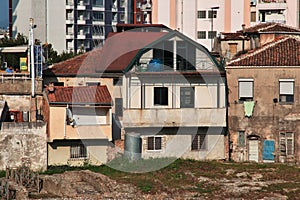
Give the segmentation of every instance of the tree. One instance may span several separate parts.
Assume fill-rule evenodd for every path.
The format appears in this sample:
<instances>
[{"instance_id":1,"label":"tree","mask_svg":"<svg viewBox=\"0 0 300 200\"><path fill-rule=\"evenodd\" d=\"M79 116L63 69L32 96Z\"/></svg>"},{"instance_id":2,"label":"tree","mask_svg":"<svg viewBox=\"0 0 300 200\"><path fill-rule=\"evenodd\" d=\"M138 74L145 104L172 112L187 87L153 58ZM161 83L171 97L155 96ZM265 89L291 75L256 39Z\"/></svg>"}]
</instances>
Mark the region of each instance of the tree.
<instances>
[{"instance_id":1,"label":"tree","mask_svg":"<svg viewBox=\"0 0 300 200\"><path fill-rule=\"evenodd\" d=\"M45 43L47 44L43 44L43 46L44 56L46 60L46 64L48 65L52 65L52 64L60 62L71 58L83 53L81 50L79 53L69 52L64 51L60 54L58 54L58 52L53 49L52 44Z\"/></svg>"}]
</instances>

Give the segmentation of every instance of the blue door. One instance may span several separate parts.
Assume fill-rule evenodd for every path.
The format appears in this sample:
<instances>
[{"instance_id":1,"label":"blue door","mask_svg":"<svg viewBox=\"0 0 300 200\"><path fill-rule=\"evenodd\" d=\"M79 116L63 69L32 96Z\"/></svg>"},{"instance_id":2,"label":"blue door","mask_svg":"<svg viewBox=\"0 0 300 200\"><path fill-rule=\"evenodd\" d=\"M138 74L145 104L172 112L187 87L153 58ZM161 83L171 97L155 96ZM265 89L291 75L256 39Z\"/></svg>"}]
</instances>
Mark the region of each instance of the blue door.
<instances>
[{"instance_id":1,"label":"blue door","mask_svg":"<svg viewBox=\"0 0 300 200\"><path fill-rule=\"evenodd\" d=\"M275 142L272 140L264 140L263 149L263 154L262 156L264 161L274 161L274 156L275 146Z\"/></svg>"}]
</instances>

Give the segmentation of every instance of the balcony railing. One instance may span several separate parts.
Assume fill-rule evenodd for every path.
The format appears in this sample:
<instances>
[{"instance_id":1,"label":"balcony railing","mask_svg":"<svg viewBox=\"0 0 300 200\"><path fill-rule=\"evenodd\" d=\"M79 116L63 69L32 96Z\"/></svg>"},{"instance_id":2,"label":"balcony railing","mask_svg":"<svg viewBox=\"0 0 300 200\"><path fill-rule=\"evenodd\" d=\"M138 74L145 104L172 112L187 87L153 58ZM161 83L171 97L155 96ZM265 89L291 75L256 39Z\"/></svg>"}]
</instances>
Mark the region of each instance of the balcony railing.
<instances>
[{"instance_id":1,"label":"balcony railing","mask_svg":"<svg viewBox=\"0 0 300 200\"><path fill-rule=\"evenodd\" d=\"M2 122L1 125L1 131L5 131L20 130L27 131L25 130L38 129L44 128L42 127L45 126L45 122Z\"/></svg>"}]
</instances>

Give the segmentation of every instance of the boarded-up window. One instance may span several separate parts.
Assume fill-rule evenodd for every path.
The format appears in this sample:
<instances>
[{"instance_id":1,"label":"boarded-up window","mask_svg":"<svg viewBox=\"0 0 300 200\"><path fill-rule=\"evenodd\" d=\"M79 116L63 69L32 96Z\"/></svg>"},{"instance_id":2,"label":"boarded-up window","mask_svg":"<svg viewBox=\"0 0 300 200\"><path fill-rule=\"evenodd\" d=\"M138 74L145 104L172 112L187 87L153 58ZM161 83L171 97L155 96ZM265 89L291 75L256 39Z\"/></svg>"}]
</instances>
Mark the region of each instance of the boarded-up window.
<instances>
[{"instance_id":1,"label":"boarded-up window","mask_svg":"<svg viewBox=\"0 0 300 200\"><path fill-rule=\"evenodd\" d=\"M238 134L238 146L243 147L245 146L245 131L239 131Z\"/></svg>"},{"instance_id":2,"label":"boarded-up window","mask_svg":"<svg viewBox=\"0 0 300 200\"><path fill-rule=\"evenodd\" d=\"M183 108L193 108L194 106L194 88L192 87L181 87L180 90L180 107Z\"/></svg>"},{"instance_id":3,"label":"boarded-up window","mask_svg":"<svg viewBox=\"0 0 300 200\"><path fill-rule=\"evenodd\" d=\"M294 155L294 134L291 132L280 132L279 147L280 145L280 154L283 156L290 156Z\"/></svg>"},{"instance_id":4,"label":"boarded-up window","mask_svg":"<svg viewBox=\"0 0 300 200\"><path fill-rule=\"evenodd\" d=\"M254 11L255 12L251 12L251 22L256 22L256 12Z\"/></svg>"},{"instance_id":5,"label":"boarded-up window","mask_svg":"<svg viewBox=\"0 0 300 200\"><path fill-rule=\"evenodd\" d=\"M229 43L230 54L230 58L232 58L235 54L236 56L237 50L237 43Z\"/></svg>"},{"instance_id":6,"label":"boarded-up window","mask_svg":"<svg viewBox=\"0 0 300 200\"><path fill-rule=\"evenodd\" d=\"M191 142L191 150L194 151L201 150L205 150L207 147L206 135L204 134L195 134L197 135L192 135Z\"/></svg>"},{"instance_id":7,"label":"boarded-up window","mask_svg":"<svg viewBox=\"0 0 300 200\"><path fill-rule=\"evenodd\" d=\"M153 137L148 137L147 140L147 150L161 150L162 148L162 137L158 136L159 137L155 136L157 137L151 136Z\"/></svg>"},{"instance_id":8,"label":"boarded-up window","mask_svg":"<svg viewBox=\"0 0 300 200\"><path fill-rule=\"evenodd\" d=\"M279 82L279 89L280 97L279 95L280 102L294 102L294 80L292 79L280 79Z\"/></svg>"},{"instance_id":9,"label":"boarded-up window","mask_svg":"<svg viewBox=\"0 0 300 200\"><path fill-rule=\"evenodd\" d=\"M239 79L239 100L242 101L252 101L253 99L253 79Z\"/></svg>"},{"instance_id":10,"label":"boarded-up window","mask_svg":"<svg viewBox=\"0 0 300 200\"><path fill-rule=\"evenodd\" d=\"M123 116L123 99L121 98L115 98L115 114L118 116Z\"/></svg>"}]
</instances>

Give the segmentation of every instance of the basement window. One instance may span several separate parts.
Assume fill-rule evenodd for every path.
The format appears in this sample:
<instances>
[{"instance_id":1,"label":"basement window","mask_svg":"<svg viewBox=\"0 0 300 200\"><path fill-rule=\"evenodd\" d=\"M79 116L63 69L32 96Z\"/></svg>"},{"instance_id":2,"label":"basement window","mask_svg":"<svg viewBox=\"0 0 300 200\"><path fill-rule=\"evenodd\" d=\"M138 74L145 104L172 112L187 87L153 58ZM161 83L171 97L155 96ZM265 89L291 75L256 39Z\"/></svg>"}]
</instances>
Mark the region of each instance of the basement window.
<instances>
[{"instance_id":1,"label":"basement window","mask_svg":"<svg viewBox=\"0 0 300 200\"><path fill-rule=\"evenodd\" d=\"M151 136L153 137L148 137L147 140L147 150L162 150L162 137L158 136Z\"/></svg>"},{"instance_id":2,"label":"basement window","mask_svg":"<svg viewBox=\"0 0 300 200\"><path fill-rule=\"evenodd\" d=\"M191 142L191 150L194 151L204 150L207 149L207 144L206 135L204 134L195 134L197 135L192 135Z\"/></svg>"},{"instance_id":3,"label":"basement window","mask_svg":"<svg viewBox=\"0 0 300 200\"><path fill-rule=\"evenodd\" d=\"M87 148L82 144L73 144L72 146L71 144L70 151L70 156L71 160L73 158L87 158Z\"/></svg>"},{"instance_id":4,"label":"basement window","mask_svg":"<svg viewBox=\"0 0 300 200\"><path fill-rule=\"evenodd\" d=\"M279 98L280 102L285 103L290 103L294 102L294 80L292 79L280 79L279 82Z\"/></svg>"}]
</instances>

